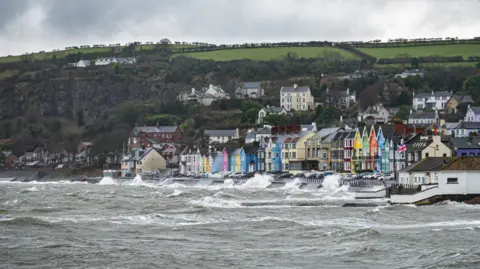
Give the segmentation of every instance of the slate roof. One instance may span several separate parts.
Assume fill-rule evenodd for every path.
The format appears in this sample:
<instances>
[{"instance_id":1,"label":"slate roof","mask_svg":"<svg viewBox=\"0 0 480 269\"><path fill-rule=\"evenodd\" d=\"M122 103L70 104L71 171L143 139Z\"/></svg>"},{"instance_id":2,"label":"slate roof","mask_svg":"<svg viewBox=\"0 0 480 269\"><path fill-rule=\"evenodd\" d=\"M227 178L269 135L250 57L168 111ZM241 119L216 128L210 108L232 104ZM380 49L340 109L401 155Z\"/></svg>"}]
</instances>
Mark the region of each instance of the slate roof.
<instances>
[{"instance_id":1,"label":"slate roof","mask_svg":"<svg viewBox=\"0 0 480 269\"><path fill-rule=\"evenodd\" d=\"M476 114L480 114L480 107L470 107L471 110Z\"/></svg>"},{"instance_id":2,"label":"slate roof","mask_svg":"<svg viewBox=\"0 0 480 269\"><path fill-rule=\"evenodd\" d=\"M232 155L237 149L238 148L232 147L225 147L225 149L224 149L228 155Z\"/></svg>"},{"instance_id":3,"label":"slate roof","mask_svg":"<svg viewBox=\"0 0 480 269\"><path fill-rule=\"evenodd\" d=\"M427 93L419 93L414 95L414 98L420 98L437 97L450 97L452 95L451 92L445 91L436 91L438 92L433 92L433 95L431 92Z\"/></svg>"},{"instance_id":4,"label":"slate roof","mask_svg":"<svg viewBox=\"0 0 480 269\"><path fill-rule=\"evenodd\" d=\"M414 112L408 117L411 119L434 119L436 118L436 114L435 112L427 111L422 111L420 112Z\"/></svg>"},{"instance_id":5,"label":"slate roof","mask_svg":"<svg viewBox=\"0 0 480 269\"><path fill-rule=\"evenodd\" d=\"M314 128L314 126L310 124L306 124L308 125L300 125L301 129L304 130L312 131Z\"/></svg>"},{"instance_id":6,"label":"slate roof","mask_svg":"<svg viewBox=\"0 0 480 269\"><path fill-rule=\"evenodd\" d=\"M465 129L480 129L480 122L462 122L458 128Z\"/></svg>"},{"instance_id":7,"label":"slate roof","mask_svg":"<svg viewBox=\"0 0 480 269\"><path fill-rule=\"evenodd\" d=\"M227 136L235 137L236 135L236 130L234 129L230 130L206 130L205 129L204 134L209 136L212 137L229 137Z\"/></svg>"},{"instance_id":8,"label":"slate roof","mask_svg":"<svg viewBox=\"0 0 480 269\"><path fill-rule=\"evenodd\" d=\"M175 132L178 127L179 126L144 126L142 127L136 127L135 126L134 131L148 133L168 133Z\"/></svg>"},{"instance_id":9,"label":"slate roof","mask_svg":"<svg viewBox=\"0 0 480 269\"><path fill-rule=\"evenodd\" d=\"M461 122L447 122L441 127L448 129L454 129L458 128L461 124Z\"/></svg>"},{"instance_id":10,"label":"slate roof","mask_svg":"<svg viewBox=\"0 0 480 269\"><path fill-rule=\"evenodd\" d=\"M310 89L309 88L308 86L297 86L296 88L292 87L282 87L280 91L280 92L284 93L283 92L287 93L290 92L306 92Z\"/></svg>"},{"instance_id":11,"label":"slate roof","mask_svg":"<svg viewBox=\"0 0 480 269\"><path fill-rule=\"evenodd\" d=\"M356 131L349 131L347 137L346 135L346 139L354 139L355 137Z\"/></svg>"},{"instance_id":12,"label":"slate roof","mask_svg":"<svg viewBox=\"0 0 480 269\"><path fill-rule=\"evenodd\" d=\"M333 133L337 132L340 128L336 127L332 127L334 128L324 128L317 132L317 133L314 137L317 139L321 139Z\"/></svg>"},{"instance_id":13,"label":"slate roof","mask_svg":"<svg viewBox=\"0 0 480 269\"><path fill-rule=\"evenodd\" d=\"M250 131L246 136L245 138L248 139L254 139L255 141L256 136L256 132L254 131Z\"/></svg>"},{"instance_id":14,"label":"slate roof","mask_svg":"<svg viewBox=\"0 0 480 269\"><path fill-rule=\"evenodd\" d=\"M152 147L148 147L150 148L145 148L145 149L141 155L136 156L134 155L131 159L131 160L136 161L142 160L145 156L146 156L153 150L157 151L160 155L160 152L156 149Z\"/></svg>"},{"instance_id":15,"label":"slate roof","mask_svg":"<svg viewBox=\"0 0 480 269\"><path fill-rule=\"evenodd\" d=\"M456 102L463 103L474 103L473 99L472 99L471 95L455 95L451 98L454 98L458 101Z\"/></svg>"},{"instance_id":16,"label":"slate roof","mask_svg":"<svg viewBox=\"0 0 480 269\"><path fill-rule=\"evenodd\" d=\"M245 82L244 81L242 89L243 88L244 89L257 89L261 88L261 82Z\"/></svg>"},{"instance_id":17,"label":"slate roof","mask_svg":"<svg viewBox=\"0 0 480 269\"><path fill-rule=\"evenodd\" d=\"M246 154L255 154L257 153L259 148L258 146L250 145L245 144L243 147L243 151L244 150Z\"/></svg>"},{"instance_id":18,"label":"slate roof","mask_svg":"<svg viewBox=\"0 0 480 269\"><path fill-rule=\"evenodd\" d=\"M449 164L457 158L455 157L430 157L424 159L401 170L403 172L424 171L428 171L439 170L445 166Z\"/></svg>"},{"instance_id":19,"label":"slate roof","mask_svg":"<svg viewBox=\"0 0 480 269\"><path fill-rule=\"evenodd\" d=\"M284 109L281 107L269 106L271 107L267 107L263 108L267 113L270 113L277 114L283 111Z\"/></svg>"},{"instance_id":20,"label":"slate roof","mask_svg":"<svg viewBox=\"0 0 480 269\"><path fill-rule=\"evenodd\" d=\"M458 138L452 137L450 140L450 142L455 149L480 149L480 138L468 138L470 137Z\"/></svg>"},{"instance_id":21,"label":"slate roof","mask_svg":"<svg viewBox=\"0 0 480 269\"><path fill-rule=\"evenodd\" d=\"M255 133L260 134L271 134L271 129L267 127L264 127L264 128L257 130L257 132Z\"/></svg>"}]
</instances>

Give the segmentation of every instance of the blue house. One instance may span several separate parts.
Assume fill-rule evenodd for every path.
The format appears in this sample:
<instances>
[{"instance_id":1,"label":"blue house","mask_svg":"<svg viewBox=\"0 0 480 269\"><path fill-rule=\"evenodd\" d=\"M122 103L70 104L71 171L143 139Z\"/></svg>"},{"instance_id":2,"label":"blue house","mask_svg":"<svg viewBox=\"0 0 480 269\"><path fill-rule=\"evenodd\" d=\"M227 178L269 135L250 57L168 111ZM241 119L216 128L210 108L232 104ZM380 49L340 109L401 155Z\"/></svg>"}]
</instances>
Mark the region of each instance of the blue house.
<instances>
[{"instance_id":1,"label":"blue house","mask_svg":"<svg viewBox=\"0 0 480 269\"><path fill-rule=\"evenodd\" d=\"M211 152L209 156L210 160L210 171L213 175L213 173L221 172L223 169L223 154L216 152L212 153Z\"/></svg>"},{"instance_id":2,"label":"blue house","mask_svg":"<svg viewBox=\"0 0 480 269\"><path fill-rule=\"evenodd\" d=\"M453 136L450 140L450 148L452 148L454 157L455 156L480 156L480 138L478 137L464 137L458 138Z\"/></svg>"},{"instance_id":3,"label":"blue house","mask_svg":"<svg viewBox=\"0 0 480 269\"><path fill-rule=\"evenodd\" d=\"M241 150L240 155L241 153L241 164L240 162L241 167L241 171L244 173L250 172L254 172L258 170L258 146L248 145L244 145L244 146Z\"/></svg>"},{"instance_id":4,"label":"blue house","mask_svg":"<svg viewBox=\"0 0 480 269\"><path fill-rule=\"evenodd\" d=\"M272 152L272 172L281 172L282 170L282 145L285 138L284 136L278 136L274 142L272 139L272 143L274 143L274 145L271 150Z\"/></svg>"}]
</instances>

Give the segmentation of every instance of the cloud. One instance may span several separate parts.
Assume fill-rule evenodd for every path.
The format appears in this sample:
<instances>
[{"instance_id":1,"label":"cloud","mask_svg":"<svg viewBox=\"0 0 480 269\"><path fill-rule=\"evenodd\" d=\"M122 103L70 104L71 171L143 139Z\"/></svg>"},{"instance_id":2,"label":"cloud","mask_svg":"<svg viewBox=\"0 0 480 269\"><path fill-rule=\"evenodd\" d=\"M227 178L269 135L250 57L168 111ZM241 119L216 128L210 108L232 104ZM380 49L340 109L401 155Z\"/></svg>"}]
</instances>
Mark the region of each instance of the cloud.
<instances>
[{"instance_id":1,"label":"cloud","mask_svg":"<svg viewBox=\"0 0 480 269\"><path fill-rule=\"evenodd\" d=\"M18 54L46 49L60 48L73 45L138 41L157 41L164 37L179 41L201 41L215 43L231 43L261 41L328 40L334 41L382 39L401 37L445 37L449 36L468 37L479 36L480 18L477 13L480 8L480 0L388 0L245 0L239 1L217 0L57 0L0 0L0 55Z\"/></svg>"}]
</instances>

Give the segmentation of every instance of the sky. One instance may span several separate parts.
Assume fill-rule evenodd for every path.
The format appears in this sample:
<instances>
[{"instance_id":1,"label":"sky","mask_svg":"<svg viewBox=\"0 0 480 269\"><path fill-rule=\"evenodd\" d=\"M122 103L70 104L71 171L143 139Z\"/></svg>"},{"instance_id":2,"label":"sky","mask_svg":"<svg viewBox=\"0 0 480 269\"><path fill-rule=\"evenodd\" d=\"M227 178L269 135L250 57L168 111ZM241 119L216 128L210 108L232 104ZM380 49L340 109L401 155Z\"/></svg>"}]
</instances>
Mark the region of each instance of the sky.
<instances>
[{"instance_id":1,"label":"sky","mask_svg":"<svg viewBox=\"0 0 480 269\"><path fill-rule=\"evenodd\" d=\"M0 0L0 56L36 52L42 50L62 49L67 46L117 43L157 41L163 38L168 38L173 41L195 41L222 44L253 42L300 41L322 40L335 41L348 41L396 38L437 37L450 37L469 38L480 35L480 0Z\"/></svg>"}]
</instances>

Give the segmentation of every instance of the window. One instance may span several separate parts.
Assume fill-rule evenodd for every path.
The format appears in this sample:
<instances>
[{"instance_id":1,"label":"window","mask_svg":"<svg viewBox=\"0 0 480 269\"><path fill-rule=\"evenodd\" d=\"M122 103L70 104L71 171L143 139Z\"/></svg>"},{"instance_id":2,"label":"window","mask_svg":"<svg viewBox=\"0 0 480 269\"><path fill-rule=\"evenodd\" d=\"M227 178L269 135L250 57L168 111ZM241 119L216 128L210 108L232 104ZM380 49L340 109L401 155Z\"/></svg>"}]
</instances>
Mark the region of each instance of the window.
<instances>
[{"instance_id":1,"label":"window","mask_svg":"<svg viewBox=\"0 0 480 269\"><path fill-rule=\"evenodd\" d=\"M279 153L277 151L275 155L277 159L278 157L279 159Z\"/></svg>"},{"instance_id":2,"label":"window","mask_svg":"<svg viewBox=\"0 0 480 269\"><path fill-rule=\"evenodd\" d=\"M327 153L326 152L322 152L322 159L327 159Z\"/></svg>"},{"instance_id":3,"label":"window","mask_svg":"<svg viewBox=\"0 0 480 269\"><path fill-rule=\"evenodd\" d=\"M465 152L460 155L462 156L467 156L467 154Z\"/></svg>"},{"instance_id":4,"label":"window","mask_svg":"<svg viewBox=\"0 0 480 269\"><path fill-rule=\"evenodd\" d=\"M268 152L268 158L271 158L271 152Z\"/></svg>"},{"instance_id":5,"label":"window","mask_svg":"<svg viewBox=\"0 0 480 269\"><path fill-rule=\"evenodd\" d=\"M285 170L288 170L289 168L289 164L287 164L289 163L285 164Z\"/></svg>"},{"instance_id":6,"label":"window","mask_svg":"<svg viewBox=\"0 0 480 269\"><path fill-rule=\"evenodd\" d=\"M296 159L296 152L292 152L292 158L295 159Z\"/></svg>"},{"instance_id":7,"label":"window","mask_svg":"<svg viewBox=\"0 0 480 269\"><path fill-rule=\"evenodd\" d=\"M288 159L288 152L285 152L284 154L284 158L287 159Z\"/></svg>"},{"instance_id":8,"label":"window","mask_svg":"<svg viewBox=\"0 0 480 269\"><path fill-rule=\"evenodd\" d=\"M296 149L296 144L292 144L291 148L294 149Z\"/></svg>"},{"instance_id":9,"label":"window","mask_svg":"<svg viewBox=\"0 0 480 269\"><path fill-rule=\"evenodd\" d=\"M458 184L458 178L447 178L447 184Z\"/></svg>"},{"instance_id":10,"label":"window","mask_svg":"<svg viewBox=\"0 0 480 269\"><path fill-rule=\"evenodd\" d=\"M446 155L444 152L443 157L447 157L447 153Z\"/></svg>"},{"instance_id":11,"label":"window","mask_svg":"<svg viewBox=\"0 0 480 269\"><path fill-rule=\"evenodd\" d=\"M425 157L428 158L429 157L429 153L426 153Z\"/></svg>"}]
</instances>

